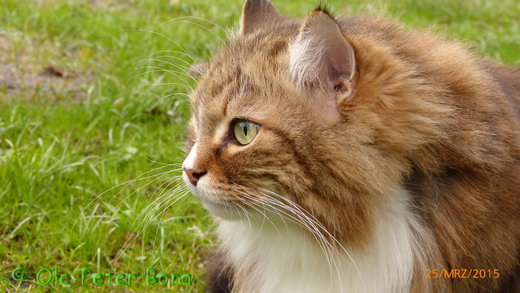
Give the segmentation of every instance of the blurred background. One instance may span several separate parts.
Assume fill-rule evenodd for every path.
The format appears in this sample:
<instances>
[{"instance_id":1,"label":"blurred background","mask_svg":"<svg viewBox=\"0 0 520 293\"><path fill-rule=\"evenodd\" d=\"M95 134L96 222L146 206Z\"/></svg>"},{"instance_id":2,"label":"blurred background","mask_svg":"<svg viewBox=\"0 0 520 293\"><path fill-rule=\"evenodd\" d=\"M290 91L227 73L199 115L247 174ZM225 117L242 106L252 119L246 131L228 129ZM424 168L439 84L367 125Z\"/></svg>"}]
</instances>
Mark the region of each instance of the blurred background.
<instances>
[{"instance_id":1,"label":"blurred background","mask_svg":"<svg viewBox=\"0 0 520 293\"><path fill-rule=\"evenodd\" d=\"M144 268L153 267L164 273L191 273L194 285L169 287L176 292L204 292L204 253L215 242L211 219L185 189L179 179L185 127L189 114L188 94L197 81L185 73L192 63L205 59L236 30L243 0L0 0L0 289L16 290L20 288L46 292L51 287L35 284L35 272L42 268L57 266L62 271L78 274L84 266L98 272L144 273ZM430 29L447 38L461 40L479 54L516 67L520 66L520 6L517 0L388 0L329 0L331 10L339 16L366 14L390 17L410 28ZM288 17L303 17L315 7L316 1L276 0L275 5ZM104 291L119 288L120 292L161 291L162 286L148 286L140 282L130 286L103 286ZM17 282L10 273L18 266L26 267L29 273L26 281ZM73 286L68 288L58 287L61 292L85 287Z\"/></svg>"}]
</instances>

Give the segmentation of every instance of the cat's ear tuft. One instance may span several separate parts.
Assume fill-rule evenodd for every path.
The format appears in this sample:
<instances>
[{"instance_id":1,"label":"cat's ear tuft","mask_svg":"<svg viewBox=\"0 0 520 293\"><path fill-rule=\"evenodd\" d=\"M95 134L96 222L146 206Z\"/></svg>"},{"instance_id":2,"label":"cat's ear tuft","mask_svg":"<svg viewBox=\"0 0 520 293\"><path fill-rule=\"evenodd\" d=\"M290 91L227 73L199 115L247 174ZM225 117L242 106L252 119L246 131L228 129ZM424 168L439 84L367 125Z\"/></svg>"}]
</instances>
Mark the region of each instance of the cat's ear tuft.
<instances>
[{"instance_id":1,"label":"cat's ear tuft","mask_svg":"<svg viewBox=\"0 0 520 293\"><path fill-rule=\"evenodd\" d=\"M283 16L278 12L272 3L266 0L246 0L244 5L240 23L240 34L244 35L252 32L263 26L268 26L280 21L284 20Z\"/></svg>"},{"instance_id":2,"label":"cat's ear tuft","mask_svg":"<svg viewBox=\"0 0 520 293\"><path fill-rule=\"evenodd\" d=\"M326 3L322 3L320 2L314 10L314 12L322 12L327 14L333 18L334 18L334 16L330 10L330 8L328 4Z\"/></svg>"},{"instance_id":3,"label":"cat's ear tuft","mask_svg":"<svg viewBox=\"0 0 520 293\"><path fill-rule=\"evenodd\" d=\"M354 95L355 91L356 67L356 61L353 47L343 34L337 22L328 12L321 10L315 10L309 15L300 29L300 31L294 42L290 46L290 61L289 68L291 76L298 88L312 90L320 89L332 94L336 99L336 103L341 103L345 101L349 101Z\"/></svg>"},{"instance_id":4,"label":"cat's ear tuft","mask_svg":"<svg viewBox=\"0 0 520 293\"><path fill-rule=\"evenodd\" d=\"M203 62L192 64L188 72L192 77L198 77L202 76L205 72L209 64L207 61L203 61Z\"/></svg>"}]
</instances>

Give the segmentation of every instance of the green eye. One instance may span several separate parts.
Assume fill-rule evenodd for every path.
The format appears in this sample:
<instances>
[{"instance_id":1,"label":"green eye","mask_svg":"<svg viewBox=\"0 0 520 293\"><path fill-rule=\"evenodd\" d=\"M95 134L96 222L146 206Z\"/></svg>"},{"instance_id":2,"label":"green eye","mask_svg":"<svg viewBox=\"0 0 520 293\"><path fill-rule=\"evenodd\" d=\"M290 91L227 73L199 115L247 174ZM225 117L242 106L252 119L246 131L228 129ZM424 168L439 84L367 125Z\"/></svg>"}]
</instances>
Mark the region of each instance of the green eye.
<instances>
[{"instance_id":1,"label":"green eye","mask_svg":"<svg viewBox=\"0 0 520 293\"><path fill-rule=\"evenodd\" d=\"M256 136L258 132L260 126L252 122L245 120L236 120L234 124L234 135L238 142L243 145L247 145L247 144L251 143Z\"/></svg>"}]
</instances>

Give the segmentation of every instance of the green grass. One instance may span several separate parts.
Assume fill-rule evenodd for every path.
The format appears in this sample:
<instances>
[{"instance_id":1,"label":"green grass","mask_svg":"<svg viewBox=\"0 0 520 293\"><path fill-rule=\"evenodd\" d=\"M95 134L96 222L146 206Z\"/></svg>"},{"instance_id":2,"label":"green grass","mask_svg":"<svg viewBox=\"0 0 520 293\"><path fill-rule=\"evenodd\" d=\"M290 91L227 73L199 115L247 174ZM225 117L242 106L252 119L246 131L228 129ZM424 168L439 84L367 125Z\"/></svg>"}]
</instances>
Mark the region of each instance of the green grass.
<instances>
[{"instance_id":1,"label":"green grass","mask_svg":"<svg viewBox=\"0 0 520 293\"><path fill-rule=\"evenodd\" d=\"M37 285L33 281L18 283L9 281L10 272L18 266L27 267L32 274L44 267L58 267L63 271L79 275L84 266L98 272L144 273L145 268L154 267L165 273L192 273L194 282L193 286L174 287L183 291L204 291L204 269L201 256L214 241L211 220L195 200L188 196L165 210L166 205L182 192L174 189L179 173L177 164L182 163L184 127L190 113L186 94L196 82L182 74L194 59L206 59L236 25L243 1L207 1L129 0L125 1L3 0L0 5L0 81L8 68L17 68L19 77L9 89L0 82L0 269L0 289L28 287L41 292L50 287ZM345 16L356 13L381 14L396 19L413 28L429 28L449 38L462 40L479 53L512 65L520 65L520 8L515 0L474 0L380 1L353 0L349 1L329 1L333 11ZM302 17L314 7L314 1L280 1L274 2L287 16ZM49 64L66 73L66 78L41 75ZM163 288L139 282L133 286L119 287L138 291ZM71 291L97 286L69 287ZM133 244L124 249L124 243L135 238ZM106 291L117 287L102 286Z\"/></svg>"}]
</instances>

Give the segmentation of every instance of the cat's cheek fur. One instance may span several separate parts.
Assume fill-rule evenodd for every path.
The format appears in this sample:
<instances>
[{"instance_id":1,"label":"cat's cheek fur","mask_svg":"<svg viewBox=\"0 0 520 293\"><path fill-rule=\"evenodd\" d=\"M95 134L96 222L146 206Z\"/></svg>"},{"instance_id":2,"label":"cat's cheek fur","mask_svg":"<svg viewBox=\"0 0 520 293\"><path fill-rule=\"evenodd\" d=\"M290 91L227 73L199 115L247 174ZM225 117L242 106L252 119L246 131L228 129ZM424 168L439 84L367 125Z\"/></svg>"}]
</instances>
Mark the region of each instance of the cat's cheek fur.
<instances>
[{"instance_id":1,"label":"cat's cheek fur","mask_svg":"<svg viewBox=\"0 0 520 293\"><path fill-rule=\"evenodd\" d=\"M431 231L421 224L410 208L410 195L403 188L398 188L394 195L379 203L375 215L376 231L370 244L362 248L338 247L339 255L326 257L324 251L331 247L321 248L308 232L292 224L274 221L276 228L267 222L263 224L254 222L218 220L218 230L223 250L230 258L234 266L235 275L234 292L388 292L409 292L415 288L421 288L422 284L414 283L414 276L419 274L415 281L424 279L421 274L425 272L427 265L424 261L432 256L426 255L427 251L435 251L431 237Z\"/></svg>"}]
</instances>

